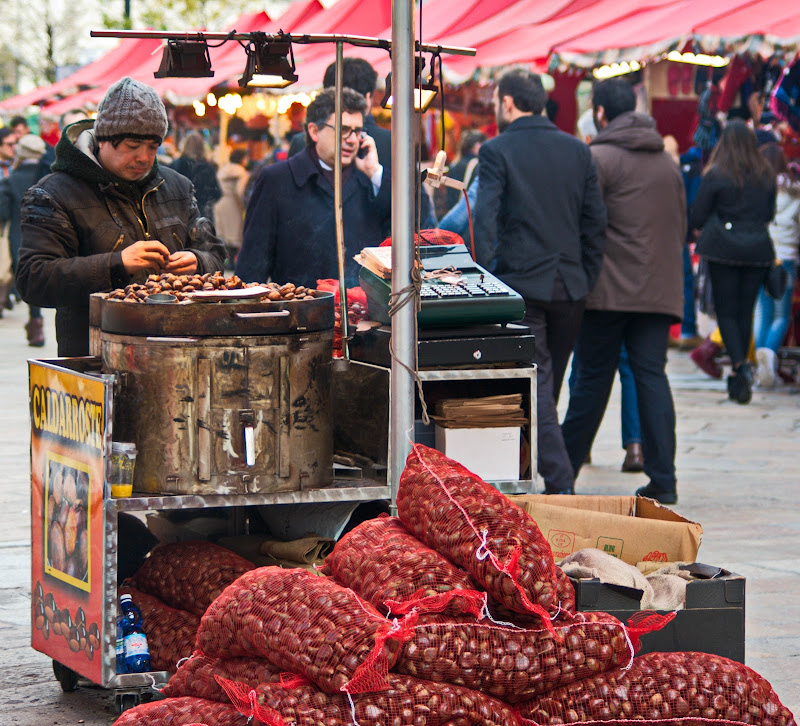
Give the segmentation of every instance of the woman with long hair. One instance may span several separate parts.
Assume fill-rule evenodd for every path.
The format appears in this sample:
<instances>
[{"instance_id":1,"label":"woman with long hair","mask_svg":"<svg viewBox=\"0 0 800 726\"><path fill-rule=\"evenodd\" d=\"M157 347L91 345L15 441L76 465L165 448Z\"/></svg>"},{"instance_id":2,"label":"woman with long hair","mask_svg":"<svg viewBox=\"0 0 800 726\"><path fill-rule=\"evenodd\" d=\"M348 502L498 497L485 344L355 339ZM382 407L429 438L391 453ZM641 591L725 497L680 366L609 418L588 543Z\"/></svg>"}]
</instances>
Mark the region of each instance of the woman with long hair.
<instances>
[{"instance_id":1,"label":"woman with long hair","mask_svg":"<svg viewBox=\"0 0 800 726\"><path fill-rule=\"evenodd\" d=\"M217 179L217 169L206 159L206 147L203 138L199 132L193 130L188 132L184 137L181 143L181 155L172 163L172 169L190 179L194 185L197 204L201 214L214 222L214 204L223 195Z\"/></svg>"},{"instance_id":2,"label":"woman with long hair","mask_svg":"<svg viewBox=\"0 0 800 726\"><path fill-rule=\"evenodd\" d=\"M727 123L711 156L690 214L690 227L702 230L696 246L696 252L707 260L713 301L722 338L731 360L733 370L727 381L730 399L743 404L750 402L753 372L746 358L752 331L755 302L775 255L768 228L776 210L776 190L775 175L769 163L759 152L754 132L739 118Z\"/></svg>"},{"instance_id":3,"label":"woman with long hair","mask_svg":"<svg viewBox=\"0 0 800 726\"><path fill-rule=\"evenodd\" d=\"M768 229L775 246L776 258L781 261L789 280L781 300L775 300L769 296L764 288L760 290L755 310L754 335L757 365L756 380L761 387L772 387L776 381L778 362L777 354L790 324L793 292L798 260L798 247L800 243L800 171L796 164L789 165L780 146L776 143L769 143L760 147L760 151L771 165L775 174L777 189L776 214Z\"/></svg>"}]
</instances>

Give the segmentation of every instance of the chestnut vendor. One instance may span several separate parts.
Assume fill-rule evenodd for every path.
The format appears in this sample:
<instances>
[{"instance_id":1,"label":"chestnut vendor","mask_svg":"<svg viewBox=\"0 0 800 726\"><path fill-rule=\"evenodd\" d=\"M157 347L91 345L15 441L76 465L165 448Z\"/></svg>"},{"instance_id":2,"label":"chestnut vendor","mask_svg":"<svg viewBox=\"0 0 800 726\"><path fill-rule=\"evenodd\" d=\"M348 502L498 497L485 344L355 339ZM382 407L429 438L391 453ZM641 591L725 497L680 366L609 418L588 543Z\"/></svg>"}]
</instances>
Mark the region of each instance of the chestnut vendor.
<instances>
[{"instance_id":1,"label":"chestnut vendor","mask_svg":"<svg viewBox=\"0 0 800 726\"><path fill-rule=\"evenodd\" d=\"M169 127L165 107L153 88L127 77L112 85L99 105L96 120L83 120L66 127L57 146L52 172L27 191L22 204L22 240L15 286L27 304L56 308L56 331L59 356L80 356L89 354L89 295L143 281L150 273L166 271L176 274L203 273L221 270L226 252L210 221L200 215L191 182L177 172L157 166L156 153Z\"/></svg>"}]
</instances>

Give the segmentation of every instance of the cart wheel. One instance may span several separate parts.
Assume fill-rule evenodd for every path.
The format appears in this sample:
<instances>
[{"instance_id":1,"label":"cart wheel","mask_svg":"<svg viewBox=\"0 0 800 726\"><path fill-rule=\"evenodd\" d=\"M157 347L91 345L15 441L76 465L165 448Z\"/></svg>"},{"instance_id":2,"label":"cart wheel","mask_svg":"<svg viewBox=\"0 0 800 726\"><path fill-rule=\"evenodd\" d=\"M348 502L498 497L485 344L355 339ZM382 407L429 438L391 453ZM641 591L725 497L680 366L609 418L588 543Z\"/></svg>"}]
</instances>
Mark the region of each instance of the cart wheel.
<instances>
[{"instance_id":1,"label":"cart wheel","mask_svg":"<svg viewBox=\"0 0 800 726\"><path fill-rule=\"evenodd\" d=\"M121 714L126 711L137 706L141 703L141 698L140 694L130 693L125 693L121 694L117 694L115 698L115 706L117 714Z\"/></svg>"},{"instance_id":2,"label":"cart wheel","mask_svg":"<svg viewBox=\"0 0 800 726\"><path fill-rule=\"evenodd\" d=\"M59 682L63 691L66 692L71 692L77 690L79 675L70 669L56 661L52 660L54 676Z\"/></svg>"}]
</instances>

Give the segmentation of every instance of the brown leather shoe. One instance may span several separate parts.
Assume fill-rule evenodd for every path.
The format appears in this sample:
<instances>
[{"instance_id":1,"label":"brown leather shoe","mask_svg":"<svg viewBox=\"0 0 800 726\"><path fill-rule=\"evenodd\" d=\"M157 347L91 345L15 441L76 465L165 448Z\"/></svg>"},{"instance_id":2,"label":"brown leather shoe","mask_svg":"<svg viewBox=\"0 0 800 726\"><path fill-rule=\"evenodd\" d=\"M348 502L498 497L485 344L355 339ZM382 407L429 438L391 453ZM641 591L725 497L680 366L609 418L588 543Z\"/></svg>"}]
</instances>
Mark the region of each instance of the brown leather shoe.
<instances>
[{"instance_id":1,"label":"brown leather shoe","mask_svg":"<svg viewBox=\"0 0 800 726\"><path fill-rule=\"evenodd\" d=\"M45 341L42 318L32 318L25 324L26 336L27 334L28 345L32 347L42 347L45 345Z\"/></svg>"},{"instance_id":2,"label":"brown leather shoe","mask_svg":"<svg viewBox=\"0 0 800 726\"><path fill-rule=\"evenodd\" d=\"M626 455L621 468L621 472L642 472L644 469L644 462L642 450L640 443L631 443L626 448Z\"/></svg>"}]
</instances>

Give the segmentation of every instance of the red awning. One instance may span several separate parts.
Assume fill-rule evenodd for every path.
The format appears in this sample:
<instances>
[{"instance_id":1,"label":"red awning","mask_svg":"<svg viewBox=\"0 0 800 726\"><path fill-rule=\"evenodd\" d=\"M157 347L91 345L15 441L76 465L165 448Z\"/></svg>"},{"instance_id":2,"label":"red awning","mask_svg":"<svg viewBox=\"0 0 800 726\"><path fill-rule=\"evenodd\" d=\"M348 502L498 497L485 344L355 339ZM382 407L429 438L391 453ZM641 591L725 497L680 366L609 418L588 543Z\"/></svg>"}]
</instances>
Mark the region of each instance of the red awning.
<instances>
[{"instance_id":1,"label":"red awning","mask_svg":"<svg viewBox=\"0 0 800 726\"><path fill-rule=\"evenodd\" d=\"M646 9L601 28L554 45L553 49L564 61L588 67L595 64L599 57L604 63L624 59L644 59L657 57L668 50L681 47L692 38L698 25L724 17L730 12L740 7L752 4L752 0L705 0L701 3L691 0L681 0L661 7Z\"/></svg>"},{"instance_id":2,"label":"red awning","mask_svg":"<svg viewBox=\"0 0 800 726\"><path fill-rule=\"evenodd\" d=\"M648 9L674 4L675 0L580 0L575 0L544 21L534 20L527 14L521 14L515 24L501 28L496 23L497 19L489 22L484 30L484 40L476 37L480 28L473 28L449 39L453 45L463 45L471 43L477 50L477 57L455 57L447 59L446 68L452 73L463 76L471 73L478 67L496 67L519 63L544 63L553 47L599 28L607 28L628 17ZM509 8L509 12L522 6L518 4Z\"/></svg>"},{"instance_id":3,"label":"red awning","mask_svg":"<svg viewBox=\"0 0 800 726\"><path fill-rule=\"evenodd\" d=\"M761 35L787 39L796 39L800 34L800 8L792 2L784 0L761 0L757 2L750 2L708 22L698 24L694 29L697 34L733 39L753 35Z\"/></svg>"},{"instance_id":4,"label":"red awning","mask_svg":"<svg viewBox=\"0 0 800 726\"><path fill-rule=\"evenodd\" d=\"M30 92L6 99L0 103L1 109L23 109L51 98L55 99L63 95L72 95L85 86L93 86L98 84L98 79L111 76L123 77L127 69L142 62L161 46L161 41L156 39L125 39L99 59L83 67L68 77L49 85L40 87Z\"/></svg>"}]
</instances>

